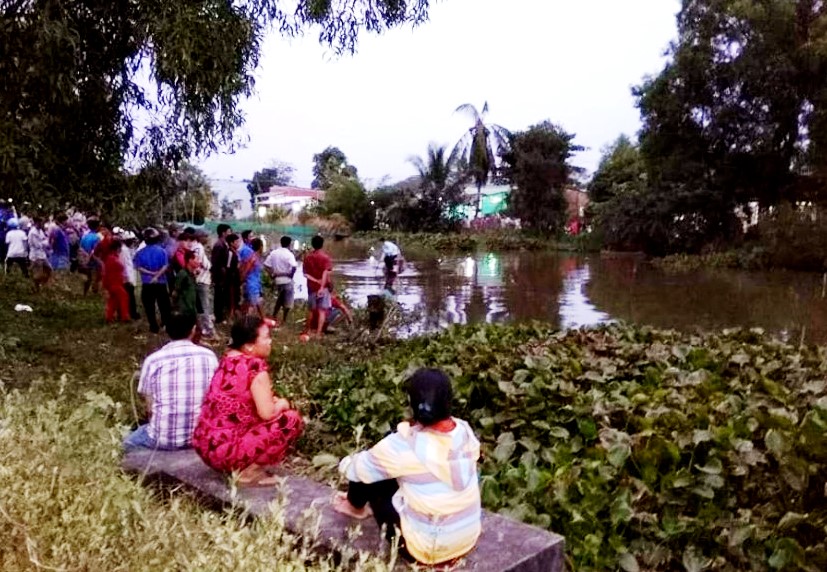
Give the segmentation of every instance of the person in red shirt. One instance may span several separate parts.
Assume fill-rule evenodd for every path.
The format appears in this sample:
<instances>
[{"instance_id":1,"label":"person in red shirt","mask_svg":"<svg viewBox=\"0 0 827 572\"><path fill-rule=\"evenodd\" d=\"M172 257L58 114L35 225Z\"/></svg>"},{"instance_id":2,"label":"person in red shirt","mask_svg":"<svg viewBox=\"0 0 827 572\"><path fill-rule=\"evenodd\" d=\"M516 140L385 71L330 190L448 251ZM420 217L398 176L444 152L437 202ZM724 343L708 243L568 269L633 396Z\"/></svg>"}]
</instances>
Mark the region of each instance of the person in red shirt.
<instances>
[{"instance_id":1,"label":"person in red shirt","mask_svg":"<svg viewBox=\"0 0 827 572\"><path fill-rule=\"evenodd\" d=\"M123 285L124 267L120 259L121 240L113 239L108 242L108 247L103 260L103 274L102 278L103 286L108 295L105 313L105 319L109 324L117 318L122 322L130 322L129 299L127 292Z\"/></svg>"},{"instance_id":2,"label":"person in red shirt","mask_svg":"<svg viewBox=\"0 0 827 572\"><path fill-rule=\"evenodd\" d=\"M311 327L315 326L315 334L321 336L328 312L331 307L331 297L329 283L332 270L332 260L323 249L324 239L319 235L312 237L311 244L313 252L306 256L303 263L303 271L307 280L308 294L308 314L305 329L307 333L311 333Z\"/></svg>"}]
</instances>

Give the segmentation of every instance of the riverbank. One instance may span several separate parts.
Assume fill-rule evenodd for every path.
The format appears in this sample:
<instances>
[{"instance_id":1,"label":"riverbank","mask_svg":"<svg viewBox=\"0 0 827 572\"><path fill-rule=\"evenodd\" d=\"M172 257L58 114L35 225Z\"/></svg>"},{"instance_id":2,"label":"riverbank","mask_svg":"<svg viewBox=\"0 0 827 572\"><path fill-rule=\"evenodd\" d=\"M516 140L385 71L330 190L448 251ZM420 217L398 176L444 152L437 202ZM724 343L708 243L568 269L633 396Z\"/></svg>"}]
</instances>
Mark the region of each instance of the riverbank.
<instances>
[{"instance_id":1,"label":"riverbank","mask_svg":"<svg viewBox=\"0 0 827 572\"><path fill-rule=\"evenodd\" d=\"M615 326L561 333L544 324L460 327L432 336L372 345L342 334L311 344L296 343L297 327L276 333L271 368L278 390L296 403L310 420L292 469L335 483L338 457L379 438L405 415L400 382L419 365L443 367L454 378L457 415L470 421L482 442L481 482L484 506L566 535L568 552L576 570L662 570L827 569L825 481L827 474L827 349L787 346L753 330L691 335L640 327ZM3 518L17 524L4 527L0 540L16 549L3 555L4 570L31 568L31 557L51 567L139 568L154 558L183 567L264 569L259 552L290 564L300 545L280 532L277 524L245 525L232 516L205 511L176 491L155 496L117 470L119 437L133 420L131 382L144 354L164 340L146 335L144 324L105 326L101 299L80 299L78 283L40 294L29 294L29 285L3 278L0 287L0 320L15 327L1 335L3 446L7 469L0 473L0 485L12 493ZM32 314L11 310L19 302L32 305ZM322 570L332 564L322 558L307 565ZM188 537L182 549L171 539Z\"/></svg>"},{"instance_id":2,"label":"riverbank","mask_svg":"<svg viewBox=\"0 0 827 572\"><path fill-rule=\"evenodd\" d=\"M380 232L376 231L355 233L347 240L367 246L374 246L384 238L394 241L406 252L413 251L460 252L487 251L492 252L525 251L595 252L600 251L585 236L560 239L540 237L523 233L517 230L500 230L496 231L478 232L465 231L454 233L418 233Z\"/></svg>"}]
</instances>

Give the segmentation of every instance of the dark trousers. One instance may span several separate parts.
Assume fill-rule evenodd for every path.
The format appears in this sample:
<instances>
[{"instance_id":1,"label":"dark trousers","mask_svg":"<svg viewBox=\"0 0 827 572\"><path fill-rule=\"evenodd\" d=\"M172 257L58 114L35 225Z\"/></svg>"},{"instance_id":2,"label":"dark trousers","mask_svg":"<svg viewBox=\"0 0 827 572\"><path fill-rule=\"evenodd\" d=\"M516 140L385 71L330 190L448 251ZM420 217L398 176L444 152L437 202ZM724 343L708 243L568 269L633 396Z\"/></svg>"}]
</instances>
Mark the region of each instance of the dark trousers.
<instances>
[{"instance_id":1,"label":"dark trousers","mask_svg":"<svg viewBox=\"0 0 827 572\"><path fill-rule=\"evenodd\" d=\"M225 283L214 280L214 295L213 300L215 323L221 323L225 321L227 317L227 313L229 309L229 293Z\"/></svg>"},{"instance_id":2,"label":"dark trousers","mask_svg":"<svg viewBox=\"0 0 827 572\"><path fill-rule=\"evenodd\" d=\"M129 311L131 319L136 320L140 317L137 310L137 303L135 293L135 289L134 285L126 281L123 286L127 294Z\"/></svg>"},{"instance_id":3,"label":"dark trousers","mask_svg":"<svg viewBox=\"0 0 827 572\"><path fill-rule=\"evenodd\" d=\"M160 329L157 321L155 308L156 304L160 313L161 320L164 324L168 323L171 311L170 299L167 285L155 283L153 284L142 284L141 297L144 309L151 332L158 333Z\"/></svg>"},{"instance_id":4,"label":"dark trousers","mask_svg":"<svg viewBox=\"0 0 827 572\"><path fill-rule=\"evenodd\" d=\"M396 534L396 529L400 527L400 518L392 503L392 498L400 486L394 478L369 484L351 481L349 482L347 496L349 502L356 508L361 508L369 504L373 512L374 517L380 528L384 525L386 529L385 533L386 539L392 542ZM400 554L403 554L403 544L400 540Z\"/></svg>"},{"instance_id":5,"label":"dark trousers","mask_svg":"<svg viewBox=\"0 0 827 572\"><path fill-rule=\"evenodd\" d=\"M13 265L17 264L25 277L29 276L28 270L29 262L27 258L23 257L11 257L6 259L6 272L10 273Z\"/></svg>"}]
</instances>

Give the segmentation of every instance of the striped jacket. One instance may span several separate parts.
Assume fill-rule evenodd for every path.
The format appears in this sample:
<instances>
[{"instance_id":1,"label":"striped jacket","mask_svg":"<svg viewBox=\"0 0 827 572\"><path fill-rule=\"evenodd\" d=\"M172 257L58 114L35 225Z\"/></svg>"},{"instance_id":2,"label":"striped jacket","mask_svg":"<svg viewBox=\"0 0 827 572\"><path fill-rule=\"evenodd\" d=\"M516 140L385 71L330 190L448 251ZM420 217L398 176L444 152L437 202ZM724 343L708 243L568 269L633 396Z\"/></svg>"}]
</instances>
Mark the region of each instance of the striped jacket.
<instances>
[{"instance_id":1,"label":"striped jacket","mask_svg":"<svg viewBox=\"0 0 827 572\"><path fill-rule=\"evenodd\" d=\"M462 556L473 548L481 532L481 504L476 462L480 453L480 444L467 422L455 418L456 426L451 432L443 433L405 422L399 424L396 432L386 437L372 448L344 459L339 467L350 481L370 483L396 478L400 488L393 498L393 504L400 516L400 522L407 549L417 561L428 564L439 563Z\"/></svg>"}]
</instances>

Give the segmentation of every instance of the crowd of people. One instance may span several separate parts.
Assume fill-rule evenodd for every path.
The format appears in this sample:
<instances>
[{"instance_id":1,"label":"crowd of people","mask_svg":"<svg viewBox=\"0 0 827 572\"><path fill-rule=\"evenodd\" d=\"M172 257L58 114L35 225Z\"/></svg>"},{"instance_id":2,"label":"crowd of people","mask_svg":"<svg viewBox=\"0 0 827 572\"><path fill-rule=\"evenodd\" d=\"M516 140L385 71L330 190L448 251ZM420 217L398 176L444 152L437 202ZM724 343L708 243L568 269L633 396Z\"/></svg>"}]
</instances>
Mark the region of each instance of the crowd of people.
<instances>
[{"instance_id":1,"label":"crowd of people","mask_svg":"<svg viewBox=\"0 0 827 572\"><path fill-rule=\"evenodd\" d=\"M196 316L200 338L211 339L216 335L215 326L238 316L253 314L263 319L269 316L286 323L294 303L294 278L299 263L292 249L293 238L283 236L277 247L267 253L264 240L248 229L236 234L229 225L220 224L212 245L208 234L192 227L182 228L174 223L163 230L151 227L137 232L115 226L110 228L95 217L87 217L79 213L60 213L48 220L41 217L18 217L16 212L0 201L0 254L6 274L18 271L25 277L32 279L37 289L49 283L56 272L75 272L84 276L83 294L97 294L103 290L106 295L105 320L127 322L140 319L136 297L139 293L141 304L150 332L159 333L173 311ZM324 238L317 236L311 240L313 251L304 256L303 269L309 292L308 311L303 338L334 331L333 324L341 320L352 322L352 312L335 293L332 276L332 261L324 250ZM275 302L269 315L263 283L263 273L268 274L275 291Z\"/></svg>"},{"instance_id":2,"label":"crowd of people","mask_svg":"<svg viewBox=\"0 0 827 572\"><path fill-rule=\"evenodd\" d=\"M172 450L192 447L207 465L222 473L234 473L240 486L268 486L279 482L274 470L287 457L304 430L305 419L288 400L274 393L268 363L272 348L272 322L253 313L237 318L231 327L229 348L219 360L210 349L195 343L197 326L193 315L173 311L166 326L171 341L147 358L142 365L138 389L147 405L148 421L127 435L123 443L127 453L137 449ZM413 415L373 447L340 460L339 469L348 482L347 491L333 496L332 509L359 520L372 516L391 542L399 542L400 554L412 561L427 564L450 562L467 554L475 546L481 530L481 507L477 465L481 446L468 423L451 415L453 397L450 379L441 370L419 369L404 384Z\"/></svg>"}]
</instances>

